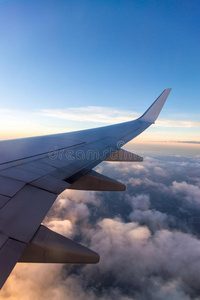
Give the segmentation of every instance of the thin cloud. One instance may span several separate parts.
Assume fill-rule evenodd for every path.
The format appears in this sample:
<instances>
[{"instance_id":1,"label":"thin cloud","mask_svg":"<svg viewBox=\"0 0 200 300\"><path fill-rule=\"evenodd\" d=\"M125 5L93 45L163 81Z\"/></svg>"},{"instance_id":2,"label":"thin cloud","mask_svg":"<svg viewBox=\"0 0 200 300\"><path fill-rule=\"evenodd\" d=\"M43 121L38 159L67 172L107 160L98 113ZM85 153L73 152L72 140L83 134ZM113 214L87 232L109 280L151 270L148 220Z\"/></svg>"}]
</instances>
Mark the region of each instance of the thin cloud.
<instances>
[{"instance_id":1,"label":"thin cloud","mask_svg":"<svg viewBox=\"0 0 200 300\"><path fill-rule=\"evenodd\" d=\"M187 120L176 120L172 119L174 120L166 119L158 119L156 122L156 124L162 127L180 127L187 128L196 127L200 127L200 123L199 121Z\"/></svg>"},{"instance_id":2,"label":"thin cloud","mask_svg":"<svg viewBox=\"0 0 200 300\"><path fill-rule=\"evenodd\" d=\"M64 110L58 109L44 109L38 112L39 115L62 119L77 121L86 121L103 123L107 124L111 124L129 121L137 118L141 115L138 113L125 110L119 110L114 108L94 106L88 106L86 107L69 108ZM186 128L195 127L200 127L200 122L191 120L180 120L160 119L155 123L161 127L188 127Z\"/></svg>"},{"instance_id":3,"label":"thin cloud","mask_svg":"<svg viewBox=\"0 0 200 300\"><path fill-rule=\"evenodd\" d=\"M9 114L13 112L12 110L8 109L0 109L0 114L8 113Z\"/></svg>"},{"instance_id":4,"label":"thin cloud","mask_svg":"<svg viewBox=\"0 0 200 300\"><path fill-rule=\"evenodd\" d=\"M200 141L168 141L171 143L179 143L192 144L200 144Z\"/></svg>"},{"instance_id":5,"label":"thin cloud","mask_svg":"<svg viewBox=\"0 0 200 300\"><path fill-rule=\"evenodd\" d=\"M124 122L129 121L138 117L139 117L139 114L132 112L124 110L118 110L113 108L105 107L88 106L86 107L69 108L64 110L58 109L45 109L40 111L39 114L45 116L61 119L64 119L76 121L86 121L95 122L106 123L111 124L119 122Z\"/></svg>"}]
</instances>

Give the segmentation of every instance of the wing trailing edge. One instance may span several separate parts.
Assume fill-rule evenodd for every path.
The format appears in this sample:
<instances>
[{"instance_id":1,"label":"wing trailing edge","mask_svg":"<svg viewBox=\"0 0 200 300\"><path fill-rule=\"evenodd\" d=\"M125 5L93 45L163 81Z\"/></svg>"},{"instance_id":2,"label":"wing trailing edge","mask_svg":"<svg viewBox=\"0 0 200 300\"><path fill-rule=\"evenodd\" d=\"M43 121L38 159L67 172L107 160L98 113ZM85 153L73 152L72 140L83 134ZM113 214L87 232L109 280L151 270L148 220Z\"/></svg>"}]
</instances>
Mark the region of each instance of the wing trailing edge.
<instances>
[{"instance_id":1,"label":"wing trailing edge","mask_svg":"<svg viewBox=\"0 0 200 300\"><path fill-rule=\"evenodd\" d=\"M0 289L1 289L7 279L17 262L20 257L24 251L26 247L26 244L19 241L15 240L11 238L8 238L0 250ZM1 240L1 235L0 238Z\"/></svg>"}]
</instances>

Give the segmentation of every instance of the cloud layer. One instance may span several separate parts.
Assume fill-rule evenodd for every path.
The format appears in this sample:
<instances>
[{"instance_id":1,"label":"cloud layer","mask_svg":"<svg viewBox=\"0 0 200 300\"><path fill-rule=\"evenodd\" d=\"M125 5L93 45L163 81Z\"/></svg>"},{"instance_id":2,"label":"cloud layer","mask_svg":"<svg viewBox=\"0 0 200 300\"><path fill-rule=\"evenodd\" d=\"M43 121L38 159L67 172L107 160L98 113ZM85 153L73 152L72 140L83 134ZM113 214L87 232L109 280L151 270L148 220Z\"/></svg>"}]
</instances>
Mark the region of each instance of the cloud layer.
<instances>
[{"instance_id":1,"label":"cloud layer","mask_svg":"<svg viewBox=\"0 0 200 300\"><path fill-rule=\"evenodd\" d=\"M115 163L103 163L98 169L104 174L128 183L127 192L123 193L66 191L60 195L44 221L45 225L56 231L73 239L78 238L82 244L88 246L99 253L101 257L99 264L81 266L59 265L18 264L15 268L1 292L1 299L65 299L89 299L151 300L170 299L179 300L200 299L200 246L198 220L200 205L199 157L190 158L178 156L169 157L162 157L146 158L144 162L139 164Z\"/></svg>"}]
</instances>

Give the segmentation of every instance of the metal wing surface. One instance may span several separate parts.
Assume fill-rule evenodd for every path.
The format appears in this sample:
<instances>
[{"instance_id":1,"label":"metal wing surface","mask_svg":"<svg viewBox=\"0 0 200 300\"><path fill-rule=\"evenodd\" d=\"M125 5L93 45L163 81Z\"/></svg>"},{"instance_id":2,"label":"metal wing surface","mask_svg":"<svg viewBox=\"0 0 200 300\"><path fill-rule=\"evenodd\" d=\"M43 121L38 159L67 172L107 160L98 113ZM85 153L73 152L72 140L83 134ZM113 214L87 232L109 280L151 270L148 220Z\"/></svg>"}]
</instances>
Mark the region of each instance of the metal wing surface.
<instances>
[{"instance_id":1,"label":"metal wing surface","mask_svg":"<svg viewBox=\"0 0 200 300\"><path fill-rule=\"evenodd\" d=\"M0 141L0 289L18 261L25 262L83 263L98 263L99 255L91 250L64 237L50 230L41 224L58 195L67 188L74 189L120 191L125 190L125 186L121 183L93 171L94 167L104 160L111 161L141 161L142 158L120 149L122 146L137 136L155 122L169 94L171 89L166 89L140 118L129 122L92 129L60 134L11 140Z\"/></svg>"}]
</instances>

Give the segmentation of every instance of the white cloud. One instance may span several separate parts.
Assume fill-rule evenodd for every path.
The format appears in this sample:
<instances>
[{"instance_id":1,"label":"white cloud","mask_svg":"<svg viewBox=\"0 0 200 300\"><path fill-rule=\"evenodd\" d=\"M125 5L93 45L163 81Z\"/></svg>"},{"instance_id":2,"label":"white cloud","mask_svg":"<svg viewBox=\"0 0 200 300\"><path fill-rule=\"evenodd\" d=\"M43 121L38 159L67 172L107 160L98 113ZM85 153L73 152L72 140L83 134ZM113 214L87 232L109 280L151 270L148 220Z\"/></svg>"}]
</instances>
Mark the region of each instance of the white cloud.
<instances>
[{"instance_id":1,"label":"white cloud","mask_svg":"<svg viewBox=\"0 0 200 300\"><path fill-rule=\"evenodd\" d=\"M151 209L144 211L136 209L129 215L130 220L135 222L144 223L144 221L146 225L153 230L161 229L167 227L167 221L169 217L168 216L166 213L161 213L161 212L154 209L150 210Z\"/></svg>"},{"instance_id":2,"label":"white cloud","mask_svg":"<svg viewBox=\"0 0 200 300\"><path fill-rule=\"evenodd\" d=\"M52 230L64 236L67 236L68 238L72 238L74 233L73 232L73 225L71 221L67 220L52 220L49 222L47 222L44 224Z\"/></svg>"},{"instance_id":3,"label":"white cloud","mask_svg":"<svg viewBox=\"0 0 200 300\"><path fill-rule=\"evenodd\" d=\"M59 196L59 200L61 198L69 199L71 201L80 203L89 204L89 203L94 205L97 206L99 205L99 201L97 193L93 191L88 191L70 190L66 190Z\"/></svg>"},{"instance_id":4,"label":"white cloud","mask_svg":"<svg viewBox=\"0 0 200 300\"><path fill-rule=\"evenodd\" d=\"M161 230L152 236L147 227L139 226L135 223L122 223L119 219L111 220L105 219L98 223L98 227L91 232L92 247L100 252L102 258L99 264L94 267L86 266L84 271L88 279L100 272L102 274L113 274L117 283L121 286L125 285L134 291L139 289L147 291L150 284L152 284L156 275L161 281L159 285L149 288L152 295L143 299L155 299L153 294L163 289L163 280L165 283L165 288L167 288L166 281L170 282L173 280L180 280L182 285L180 294L187 295L182 288L185 284L186 289L193 288L199 290L200 262L200 255L199 251L200 245L200 241L194 237L184 233L178 232L171 232L167 230ZM168 299L167 295L171 293L168 285L168 293L161 299Z\"/></svg>"},{"instance_id":5,"label":"white cloud","mask_svg":"<svg viewBox=\"0 0 200 300\"><path fill-rule=\"evenodd\" d=\"M45 220L45 222L49 222L49 220L68 220L73 224L74 224L78 221L82 221L87 220L90 214L90 212L86 204L85 204L81 202L76 202L70 199L61 197L58 197L51 210L47 216Z\"/></svg>"},{"instance_id":6,"label":"white cloud","mask_svg":"<svg viewBox=\"0 0 200 300\"><path fill-rule=\"evenodd\" d=\"M152 230L156 230L164 228L166 228L168 219L172 219L171 215L170 217L165 213L150 208L150 199L149 195L142 194L138 194L140 195L132 196L126 195L126 201L132 206L133 210L130 214L129 216L129 220L140 223L145 224Z\"/></svg>"},{"instance_id":7,"label":"white cloud","mask_svg":"<svg viewBox=\"0 0 200 300\"><path fill-rule=\"evenodd\" d=\"M50 265L18 264L5 285L1 292L1 299L9 300L46 299L52 298L62 300L66 299L89 300L110 300L114 299L125 300L135 299L140 300L185 300L198 299L200 294L199 282L200 274L200 240L190 234L166 229L168 215L151 208L150 195L151 190L181 199L191 204L199 202L200 191L198 185L191 184L185 181L172 181L172 175L177 174L184 177L195 175L194 180L198 183L199 166L192 160L192 170L189 163L185 162L186 158L176 157L174 164L172 160L165 161L151 159L147 159L147 163L142 165L145 168L129 167L124 164L115 165L101 164L101 172L112 170L111 175L117 173L121 177L120 168L124 169L123 173L126 178L135 177L129 194L122 194L122 201L128 201L132 209L126 215L131 222L124 222L120 217L112 219L103 215L105 200L103 194L77 191L67 191L60 196L46 219L46 223L52 229L69 236L73 237L77 232L82 239L83 245L86 240L91 248L101 254L100 264L95 265L87 265L80 268L76 268L74 273L72 266ZM101 213L96 223L90 224L89 220L92 210L88 209L91 207L100 209ZM133 195L136 182L146 189L137 195ZM157 183L152 176L157 175L162 181ZM167 177L162 176L162 169ZM134 172L139 170L138 174Z\"/></svg>"},{"instance_id":8,"label":"white cloud","mask_svg":"<svg viewBox=\"0 0 200 300\"><path fill-rule=\"evenodd\" d=\"M156 122L157 125L161 127L181 127L185 128L196 127L200 127L200 121L192 120L177 120L173 119L175 120L167 119L158 119Z\"/></svg>"},{"instance_id":9,"label":"white cloud","mask_svg":"<svg viewBox=\"0 0 200 300\"><path fill-rule=\"evenodd\" d=\"M39 115L51 117L60 119L64 119L78 121L86 121L103 123L108 124L112 124L129 121L137 118L141 115L136 112L132 112L127 110L121 110L113 108L108 107L90 106L84 107L72 107L64 110L58 109L44 109L38 112ZM161 127L200 127L200 122L195 120L187 120L165 119L158 119L156 122L157 125Z\"/></svg>"},{"instance_id":10,"label":"white cloud","mask_svg":"<svg viewBox=\"0 0 200 300\"><path fill-rule=\"evenodd\" d=\"M172 299L193 299L190 295L191 290L195 296L194 290L199 291L200 263L200 241L194 237L184 233L178 232L171 232L167 230L159 230L156 234L152 235L147 227L141 226L134 222L125 223L119 219L104 219L92 228L83 227L84 235L91 240L91 247L97 250L101 255L101 260L99 264L95 265L87 265L81 269L77 275L70 272L70 266L64 269L59 265L18 264L8 280L1 293L1 299L18 299L23 300L38 299L38 300L51 298L62 300L67 299L88 300L118 299L122 300L135 299L151 299L149 300L161 299L165 300ZM105 288L107 280L110 280L109 288ZM101 294L100 289L101 285L104 287ZM124 287L128 294L124 293L123 288Z\"/></svg>"},{"instance_id":11,"label":"white cloud","mask_svg":"<svg viewBox=\"0 0 200 300\"><path fill-rule=\"evenodd\" d=\"M148 210L150 206L150 199L149 195L144 194L140 194L135 196L126 195L126 202L127 200L129 204L130 203L133 209L139 209L143 211Z\"/></svg>"},{"instance_id":12,"label":"white cloud","mask_svg":"<svg viewBox=\"0 0 200 300\"><path fill-rule=\"evenodd\" d=\"M177 196L182 198L183 200L188 202L188 204L191 204L195 206L198 205L199 207L200 203L200 187L199 187L196 185L190 184L184 181L180 182L174 181L172 184L172 186L170 188L173 194L174 194Z\"/></svg>"},{"instance_id":13,"label":"white cloud","mask_svg":"<svg viewBox=\"0 0 200 300\"><path fill-rule=\"evenodd\" d=\"M57 118L78 121L87 121L105 123L111 124L116 123L129 121L138 117L140 116L137 113L124 110L120 110L113 108L105 107L88 106L84 107L80 107L70 108L64 110L58 109L44 109L39 112L40 115Z\"/></svg>"},{"instance_id":14,"label":"white cloud","mask_svg":"<svg viewBox=\"0 0 200 300\"><path fill-rule=\"evenodd\" d=\"M0 109L0 114L6 114L4 113L8 114L14 112L12 110L8 109Z\"/></svg>"}]
</instances>

